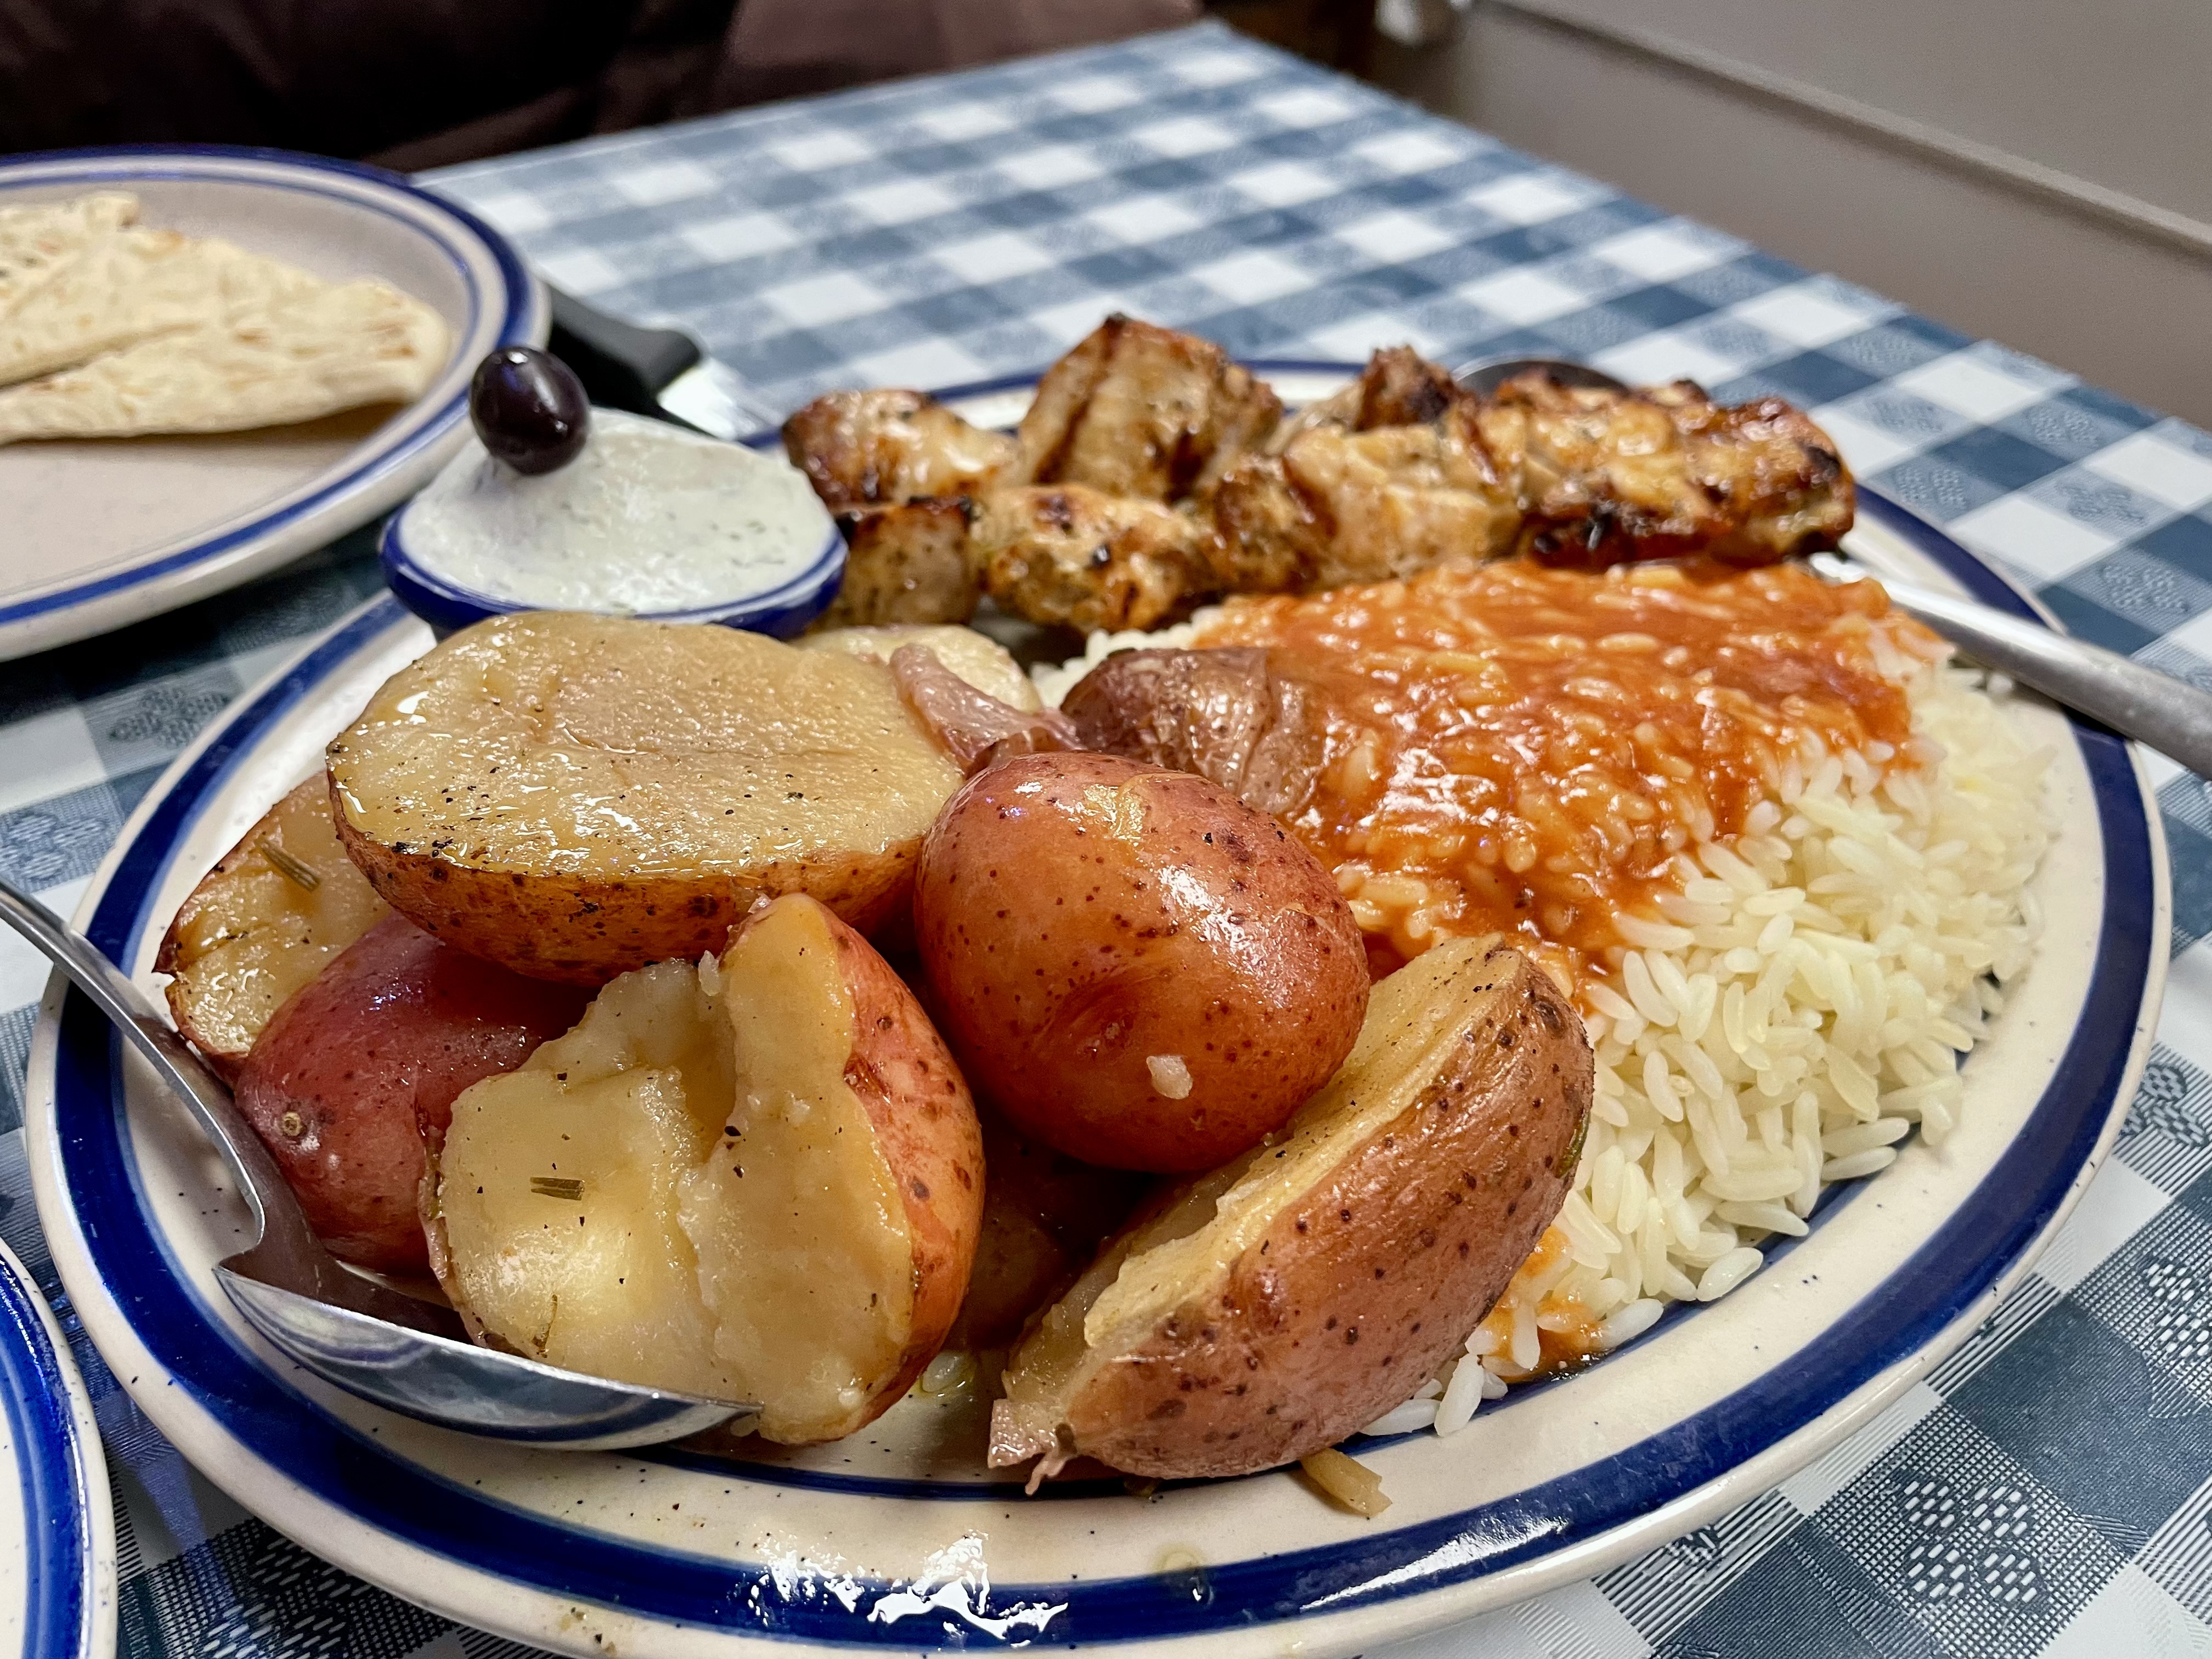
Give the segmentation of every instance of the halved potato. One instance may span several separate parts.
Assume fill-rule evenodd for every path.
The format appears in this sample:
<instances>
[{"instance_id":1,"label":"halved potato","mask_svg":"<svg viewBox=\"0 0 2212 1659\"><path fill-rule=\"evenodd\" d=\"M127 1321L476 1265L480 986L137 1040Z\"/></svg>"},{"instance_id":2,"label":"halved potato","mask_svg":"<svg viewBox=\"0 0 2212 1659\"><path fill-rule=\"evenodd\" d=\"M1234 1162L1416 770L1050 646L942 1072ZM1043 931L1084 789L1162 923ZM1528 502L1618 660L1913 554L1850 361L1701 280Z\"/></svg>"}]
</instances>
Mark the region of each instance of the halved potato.
<instances>
[{"instance_id":1,"label":"halved potato","mask_svg":"<svg viewBox=\"0 0 2212 1659\"><path fill-rule=\"evenodd\" d=\"M719 963L659 963L606 986L572 1033L542 1047L520 1071L477 1085L459 1097L423 1201L434 1265L453 1302L482 1340L572 1370L714 1397L761 1401L763 1435L793 1443L831 1439L859 1429L901 1396L941 1346L966 1289L980 1224L984 1168L975 1113L963 1081L912 994L866 942L815 900L792 895L748 920Z\"/></svg>"},{"instance_id":2,"label":"halved potato","mask_svg":"<svg viewBox=\"0 0 2212 1659\"><path fill-rule=\"evenodd\" d=\"M1438 945L1376 986L1358 1044L1336 1075L1270 1143L1171 1193L1119 1237L1036 1325L1011 1359L993 1418L990 1462L1003 1467L1039 1457L1041 1476L1083 1455L1135 1475L1166 1478L1227 1475L1273 1467L1330 1445L1406 1399L1464 1343L1564 1201L1592 1091L1592 1059L1580 1021L1552 981L1516 951L1463 939Z\"/></svg>"},{"instance_id":3,"label":"halved potato","mask_svg":"<svg viewBox=\"0 0 2212 1659\"><path fill-rule=\"evenodd\" d=\"M541 611L489 619L452 636L385 684L358 722L329 747L329 774L341 838L380 895L427 931L524 975L595 985L645 963L722 949L731 927L763 896L807 892L865 930L904 909L923 834L962 775L904 705L884 665L836 651L801 648L731 629Z\"/></svg>"},{"instance_id":4,"label":"halved potato","mask_svg":"<svg viewBox=\"0 0 2212 1659\"><path fill-rule=\"evenodd\" d=\"M889 623L835 627L809 633L796 642L800 649L839 652L889 664L895 653L907 645L923 645L950 671L978 690L1017 709L1032 713L1042 706L1033 682L1001 644L974 629L955 624Z\"/></svg>"},{"instance_id":5,"label":"halved potato","mask_svg":"<svg viewBox=\"0 0 2212 1659\"><path fill-rule=\"evenodd\" d=\"M297 1195L313 1230L337 1256L382 1272L422 1275L428 1268L417 1200L428 1146L442 1137L453 1100L477 1080L515 1068L542 1042L574 1025L590 995L580 988L524 978L469 957L389 913L276 1011L236 1079L236 1103Z\"/></svg>"},{"instance_id":6,"label":"halved potato","mask_svg":"<svg viewBox=\"0 0 2212 1659\"><path fill-rule=\"evenodd\" d=\"M163 939L155 969L172 977L166 995L177 1028L225 1079L234 1081L257 1038L282 1003L319 975L323 967L390 912L342 848L333 826L327 785L319 775L296 787L258 821L187 896Z\"/></svg>"}]
</instances>

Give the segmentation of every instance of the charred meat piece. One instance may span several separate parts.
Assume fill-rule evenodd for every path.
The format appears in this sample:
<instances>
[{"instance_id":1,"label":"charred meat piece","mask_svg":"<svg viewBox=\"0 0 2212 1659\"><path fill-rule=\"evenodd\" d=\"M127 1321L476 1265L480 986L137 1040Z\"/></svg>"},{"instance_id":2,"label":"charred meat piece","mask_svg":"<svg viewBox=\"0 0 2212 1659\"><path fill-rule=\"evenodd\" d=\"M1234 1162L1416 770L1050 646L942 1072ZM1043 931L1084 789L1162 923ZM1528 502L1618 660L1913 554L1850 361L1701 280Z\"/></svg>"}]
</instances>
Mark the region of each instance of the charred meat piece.
<instances>
[{"instance_id":1,"label":"charred meat piece","mask_svg":"<svg viewBox=\"0 0 2212 1659\"><path fill-rule=\"evenodd\" d=\"M1238 591L1312 590L1401 577L1453 556L1480 559L1511 550L1522 524L1515 489L1493 465L1476 428L1471 403L1456 403L1434 422L1356 430L1320 423L1300 434L1279 457L1249 458L1230 471L1214 500L1225 587Z\"/></svg>"},{"instance_id":2,"label":"charred meat piece","mask_svg":"<svg viewBox=\"0 0 2212 1659\"><path fill-rule=\"evenodd\" d=\"M1068 692L1060 706L1083 746L1203 776L1279 819L1297 812L1309 802L1328 757L1328 735L1320 698L1291 664L1258 647L1197 649L1150 649L1115 652Z\"/></svg>"},{"instance_id":3,"label":"charred meat piece","mask_svg":"<svg viewBox=\"0 0 2212 1659\"><path fill-rule=\"evenodd\" d=\"M1835 545L1854 519L1853 482L1829 439L1802 412L1777 398L1720 407L1691 381L1630 392L1566 386L1537 371L1509 380L1479 412L1480 438L1503 475L1516 481L1527 518L1522 548L1545 562L1590 567L1700 551L1736 563L1758 564Z\"/></svg>"},{"instance_id":4,"label":"charred meat piece","mask_svg":"<svg viewBox=\"0 0 2212 1659\"><path fill-rule=\"evenodd\" d=\"M1158 503L1070 484L993 489L985 498L971 537L988 594L1006 611L1030 622L1091 629L1147 629L1177 618L1220 590L1214 563L1214 534L1209 523Z\"/></svg>"},{"instance_id":5,"label":"charred meat piece","mask_svg":"<svg viewBox=\"0 0 2212 1659\"><path fill-rule=\"evenodd\" d=\"M921 392L882 389L827 393L787 417L781 430L789 459L805 472L823 503L835 514L866 507L975 494L1014 457L1015 444L1003 434L980 430Z\"/></svg>"},{"instance_id":6,"label":"charred meat piece","mask_svg":"<svg viewBox=\"0 0 2212 1659\"><path fill-rule=\"evenodd\" d=\"M1356 385L1359 398L1352 422L1355 430L1364 431L1385 427L1428 424L1441 421L1453 407L1472 398L1443 367L1423 358L1408 345L1376 350Z\"/></svg>"},{"instance_id":7,"label":"charred meat piece","mask_svg":"<svg viewBox=\"0 0 2212 1659\"><path fill-rule=\"evenodd\" d=\"M1218 539L1215 559L1221 588L1227 592L1292 592L1311 590L1327 556L1326 534L1322 520L1291 488L1281 458L1267 455L1245 455L1224 472L1211 505Z\"/></svg>"},{"instance_id":8,"label":"charred meat piece","mask_svg":"<svg viewBox=\"0 0 2212 1659\"><path fill-rule=\"evenodd\" d=\"M1447 369L1420 356L1410 345L1376 349L1359 377L1336 392L1308 406L1277 428L1267 448L1278 455L1306 432L1319 427L1359 432L1392 426L1431 424L1440 421L1456 405L1474 402L1474 395L1458 384Z\"/></svg>"},{"instance_id":9,"label":"charred meat piece","mask_svg":"<svg viewBox=\"0 0 2212 1659\"><path fill-rule=\"evenodd\" d=\"M842 581L832 603L813 629L906 623L964 623L974 614L982 589L970 550L969 528L975 507L967 497L932 497L839 514L836 520L848 546Z\"/></svg>"},{"instance_id":10,"label":"charred meat piece","mask_svg":"<svg viewBox=\"0 0 2212 1659\"><path fill-rule=\"evenodd\" d=\"M1110 495L1163 502L1207 495L1224 467L1243 452L1263 443L1280 417L1277 396L1210 342L1115 314L1048 369L1019 429L1020 462L1007 475L1008 483L1081 484Z\"/></svg>"}]
</instances>

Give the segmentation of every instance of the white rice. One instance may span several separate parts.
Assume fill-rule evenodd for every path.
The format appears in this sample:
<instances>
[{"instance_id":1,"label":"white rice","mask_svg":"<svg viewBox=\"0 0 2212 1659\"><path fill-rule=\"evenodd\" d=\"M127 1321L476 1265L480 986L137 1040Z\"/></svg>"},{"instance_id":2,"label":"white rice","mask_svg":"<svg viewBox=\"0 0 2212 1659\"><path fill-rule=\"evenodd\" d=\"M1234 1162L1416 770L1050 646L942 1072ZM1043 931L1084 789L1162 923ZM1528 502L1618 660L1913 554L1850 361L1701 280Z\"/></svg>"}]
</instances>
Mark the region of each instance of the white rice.
<instances>
[{"instance_id":1,"label":"white rice","mask_svg":"<svg viewBox=\"0 0 2212 1659\"><path fill-rule=\"evenodd\" d=\"M2028 967L2041 919L2028 883L2051 838L2043 783L2049 756L2027 746L2001 711L2007 684L1893 653L1887 671L1908 689L1915 740L1907 757L1831 753L1810 738L1734 840L1697 842L1674 860L1676 884L1653 915L1617 918L1623 949L1612 983L1589 982L1578 999L1596 1057L1596 1098L1574 1185L1553 1229L1470 1340L1465 1358L1369 1431L1457 1431L1481 1405L1542 1366L1541 1331L1587 1355L1607 1352L1648 1330L1670 1301L1716 1300L1756 1274L1772 1237L1802 1235L1823 1186L1884 1169L1912 1130L1939 1146L1956 1124L1963 1092L1956 1066L2003 1006L2003 987ZM1194 624L1153 635L1094 635L1082 659L1035 674L1051 704L1113 649L1187 643ZM1368 908L1395 908L1378 893Z\"/></svg>"}]
</instances>

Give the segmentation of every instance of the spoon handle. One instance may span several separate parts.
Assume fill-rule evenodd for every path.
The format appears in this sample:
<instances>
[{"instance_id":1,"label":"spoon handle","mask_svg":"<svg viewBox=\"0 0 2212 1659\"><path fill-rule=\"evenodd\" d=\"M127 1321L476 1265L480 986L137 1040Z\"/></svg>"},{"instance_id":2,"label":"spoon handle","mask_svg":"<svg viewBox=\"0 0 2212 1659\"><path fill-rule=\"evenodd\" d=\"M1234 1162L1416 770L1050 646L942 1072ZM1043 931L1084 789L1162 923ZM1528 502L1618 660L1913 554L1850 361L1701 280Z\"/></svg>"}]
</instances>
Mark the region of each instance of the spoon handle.
<instances>
[{"instance_id":1,"label":"spoon handle","mask_svg":"<svg viewBox=\"0 0 2212 1659\"><path fill-rule=\"evenodd\" d=\"M32 896L0 880L0 918L43 952L100 1009L187 1105L200 1128L222 1156L258 1222L259 1241L228 1263L264 1280L387 1320L442 1334L458 1323L442 1310L431 1309L346 1270L316 1238L293 1192L262 1141L240 1114L228 1088L172 1029L143 992L100 951Z\"/></svg>"},{"instance_id":2,"label":"spoon handle","mask_svg":"<svg viewBox=\"0 0 2212 1659\"><path fill-rule=\"evenodd\" d=\"M1892 601L1987 665L2127 736L2144 743L2203 776L2212 776L2212 694L2109 651L1965 599L1882 577Z\"/></svg>"}]
</instances>

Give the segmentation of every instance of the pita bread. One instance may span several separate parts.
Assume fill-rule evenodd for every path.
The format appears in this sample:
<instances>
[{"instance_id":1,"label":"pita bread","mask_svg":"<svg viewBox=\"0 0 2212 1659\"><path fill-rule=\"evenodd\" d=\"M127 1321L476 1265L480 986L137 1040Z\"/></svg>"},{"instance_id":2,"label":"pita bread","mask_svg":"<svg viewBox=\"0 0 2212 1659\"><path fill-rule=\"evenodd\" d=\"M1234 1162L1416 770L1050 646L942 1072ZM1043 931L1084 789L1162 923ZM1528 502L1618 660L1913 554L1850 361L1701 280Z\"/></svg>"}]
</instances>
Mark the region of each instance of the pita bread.
<instances>
[{"instance_id":1,"label":"pita bread","mask_svg":"<svg viewBox=\"0 0 2212 1659\"><path fill-rule=\"evenodd\" d=\"M121 228L136 220L139 205L137 197L120 192L103 192L64 201L0 209L0 319L5 319L32 293L46 283L91 242Z\"/></svg>"},{"instance_id":2,"label":"pita bread","mask_svg":"<svg viewBox=\"0 0 2212 1659\"><path fill-rule=\"evenodd\" d=\"M326 286L320 279L285 263L246 252L220 239L191 239L173 232L118 226L83 240L12 306L0 304L0 386L87 362L99 355L166 335L260 313Z\"/></svg>"},{"instance_id":3,"label":"pita bread","mask_svg":"<svg viewBox=\"0 0 2212 1659\"><path fill-rule=\"evenodd\" d=\"M44 380L0 390L0 444L29 439L224 432L310 420L370 403L411 401L422 394L445 366L450 339L444 320L432 308L377 280L363 279L314 291L242 317L143 342Z\"/></svg>"}]
</instances>

